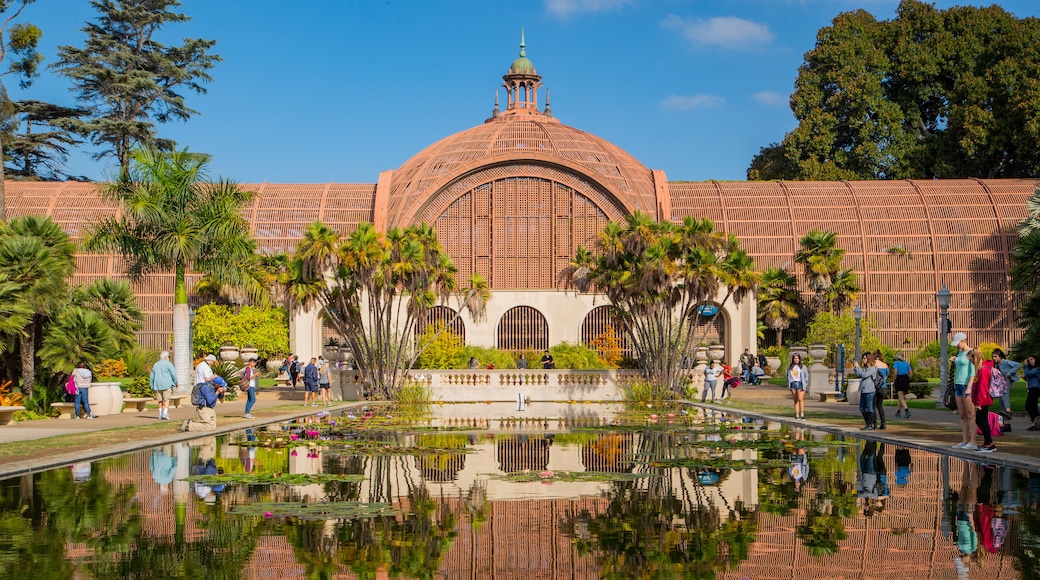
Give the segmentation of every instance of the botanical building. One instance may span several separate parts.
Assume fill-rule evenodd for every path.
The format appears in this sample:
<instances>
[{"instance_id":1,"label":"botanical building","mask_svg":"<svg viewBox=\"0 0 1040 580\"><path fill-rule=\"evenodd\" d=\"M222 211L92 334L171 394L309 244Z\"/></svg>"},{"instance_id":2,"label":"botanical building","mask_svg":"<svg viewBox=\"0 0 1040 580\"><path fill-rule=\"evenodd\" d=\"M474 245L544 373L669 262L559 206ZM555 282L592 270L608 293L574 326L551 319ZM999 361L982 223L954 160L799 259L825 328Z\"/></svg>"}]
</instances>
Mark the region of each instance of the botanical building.
<instances>
[{"instance_id":1,"label":"botanical building","mask_svg":"<svg viewBox=\"0 0 1040 580\"><path fill-rule=\"evenodd\" d=\"M259 194L247 211L253 234L265 250L291 251L307 225L317 219L346 233L365 220L382 229L422 222L433 224L464 280L474 271L485 275L494 290L486 322L463 321L467 342L512 349L545 347L563 341L587 341L601 333L612 317L603 297L578 295L558 289L557 277L580 245L591 246L604 225L639 210L662 220L681 220L687 216L711 218L720 229L737 235L760 269L781 265L796 270L792 259L800 237L812 229L833 230L863 288L859 302L888 345L916 345L934 338L938 313L934 295L944 283L954 294L950 315L956 330L966 330L972 340L1009 344L1019 334L1013 313L1019 302L1008 286L1009 257L1015 242L1014 225L1026 215L1025 203L1037 184L1036 180L964 180L821 182L669 182L664 170L649 168L616 145L561 122L551 111L547 90L544 105L539 104L542 82L523 47L503 78L507 102L481 124L442 139L414 155L395 170L381 171L375 184L241 184ZM47 214L74 236L93 218L118 211L99 197L94 183L7 182L6 203L12 215ZM140 339L150 346L167 346L172 327L173 276L154 276L138 285L140 302L150 314ZM757 315L752 299L740 305L724 304L716 333L731 354L754 345ZM292 329L293 350L306 357L319 352L322 335L321 319L313 313L295 313ZM119 257L79 256L78 280L121 274Z\"/></svg>"}]
</instances>

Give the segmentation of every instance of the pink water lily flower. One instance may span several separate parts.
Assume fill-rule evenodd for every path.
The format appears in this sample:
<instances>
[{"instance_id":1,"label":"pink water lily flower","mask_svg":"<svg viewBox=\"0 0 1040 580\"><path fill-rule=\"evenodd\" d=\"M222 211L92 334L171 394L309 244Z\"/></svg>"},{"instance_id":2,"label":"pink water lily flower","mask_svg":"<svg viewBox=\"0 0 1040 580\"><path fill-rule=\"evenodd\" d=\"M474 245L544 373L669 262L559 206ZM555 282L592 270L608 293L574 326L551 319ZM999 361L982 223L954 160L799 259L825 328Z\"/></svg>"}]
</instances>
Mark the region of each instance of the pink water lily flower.
<instances>
[{"instance_id":1,"label":"pink water lily flower","mask_svg":"<svg viewBox=\"0 0 1040 580\"><path fill-rule=\"evenodd\" d=\"M298 440L299 436L296 434L292 434L291 436L290 434L290 439L294 441Z\"/></svg>"},{"instance_id":2,"label":"pink water lily flower","mask_svg":"<svg viewBox=\"0 0 1040 580\"><path fill-rule=\"evenodd\" d=\"M290 455L294 457L298 456L298 452L294 449L295 450L291 451Z\"/></svg>"},{"instance_id":3,"label":"pink water lily flower","mask_svg":"<svg viewBox=\"0 0 1040 580\"><path fill-rule=\"evenodd\" d=\"M540 477L544 479L552 478L556 474L552 471L547 470L540 473Z\"/></svg>"}]
</instances>

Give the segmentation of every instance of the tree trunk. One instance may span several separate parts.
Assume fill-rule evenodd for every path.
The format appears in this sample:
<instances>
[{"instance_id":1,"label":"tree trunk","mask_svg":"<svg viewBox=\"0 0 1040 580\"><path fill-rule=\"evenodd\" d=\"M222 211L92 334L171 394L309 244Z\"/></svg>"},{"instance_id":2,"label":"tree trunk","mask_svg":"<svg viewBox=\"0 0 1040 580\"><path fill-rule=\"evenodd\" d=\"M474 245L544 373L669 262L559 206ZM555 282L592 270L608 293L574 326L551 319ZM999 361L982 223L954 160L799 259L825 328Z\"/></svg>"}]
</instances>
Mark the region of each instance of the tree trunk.
<instances>
[{"instance_id":1,"label":"tree trunk","mask_svg":"<svg viewBox=\"0 0 1040 580\"><path fill-rule=\"evenodd\" d=\"M2 163L0 163L0 222L6 222L7 218L4 183L5 177ZM3 148L2 135L0 135L0 160L3 160Z\"/></svg>"},{"instance_id":2,"label":"tree trunk","mask_svg":"<svg viewBox=\"0 0 1040 580\"><path fill-rule=\"evenodd\" d=\"M185 268L182 264L176 267L175 282L175 300L173 312L174 362L178 383L178 389L182 392L189 391L193 385L192 366L193 359L190 350L190 320L185 277Z\"/></svg>"},{"instance_id":3,"label":"tree trunk","mask_svg":"<svg viewBox=\"0 0 1040 580\"><path fill-rule=\"evenodd\" d=\"M782 347L782 335L783 329L776 329L776 346L778 347Z\"/></svg>"},{"instance_id":4,"label":"tree trunk","mask_svg":"<svg viewBox=\"0 0 1040 580\"><path fill-rule=\"evenodd\" d=\"M35 382L35 353L34 349L35 339L35 320L26 326L26 334L19 339L20 347L21 367L22 383L21 390L24 397L28 398L32 396Z\"/></svg>"}]
</instances>

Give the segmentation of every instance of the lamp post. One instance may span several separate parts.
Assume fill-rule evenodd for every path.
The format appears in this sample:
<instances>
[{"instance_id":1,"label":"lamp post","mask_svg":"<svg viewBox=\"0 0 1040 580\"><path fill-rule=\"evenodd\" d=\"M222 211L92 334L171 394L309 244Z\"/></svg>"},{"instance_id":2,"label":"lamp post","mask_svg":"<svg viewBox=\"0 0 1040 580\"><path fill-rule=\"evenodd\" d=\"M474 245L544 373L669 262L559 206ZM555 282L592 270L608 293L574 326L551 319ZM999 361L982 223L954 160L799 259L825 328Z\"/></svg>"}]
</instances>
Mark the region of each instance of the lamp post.
<instances>
[{"instance_id":1,"label":"lamp post","mask_svg":"<svg viewBox=\"0 0 1040 580\"><path fill-rule=\"evenodd\" d=\"M863 315L863 311L859 305L857 304L853 311L853 315L855 322L855 343L854 364L858 364L861 358L861 322Z\"/></svg>"},{"instance_id":2,"label":"lamp post","mask_svg":"<svg viewBox=\"0 0 1040 580\"><path fill-rule=\"evenodd\" d=\"M939 335L940 347L940 358L939 362L940 370L940 390L945 389L948 383L948 359L949 355L948 332L948 311L952 298L952 294L944 284L936 295L940 313Z\"/></svg>"}]
</instances>

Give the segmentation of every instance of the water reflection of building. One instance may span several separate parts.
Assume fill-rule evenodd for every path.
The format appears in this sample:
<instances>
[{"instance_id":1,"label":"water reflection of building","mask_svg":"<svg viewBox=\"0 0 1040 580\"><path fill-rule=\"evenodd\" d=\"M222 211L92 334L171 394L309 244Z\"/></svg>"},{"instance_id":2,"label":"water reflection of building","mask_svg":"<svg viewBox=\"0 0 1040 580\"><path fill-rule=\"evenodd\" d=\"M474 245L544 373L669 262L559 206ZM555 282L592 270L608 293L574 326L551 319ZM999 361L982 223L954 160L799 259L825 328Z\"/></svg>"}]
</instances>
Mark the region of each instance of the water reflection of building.
<instances>
[{"instance_id":1,"label":"water reflection of building","mask_svg":"<svg viewBox=\"0 0 1040 580\"><path fill-rule=\"evenodd\" d=\"M487 440L471 455L453 483L422 482L419 469L411 458L397 458L379 463L401 473L391 478L401 483L400 489L388 490L398 505L408 506L406 480L412 485L424 485L440 509L454 514L456 536L441 561L439 572L443 578L596 578L602 575L595 555L579 556L562 522L577 513L604 514L610 502L598 493L610 484L582 484L526 485L482 479L475 475L495 472L497 444ZM911 450L914 471L907 485L891 484L892 492L883 511L867 519L860 514L841 520L847 533L836 554L817 557L804 548L797 532L818 490L812 477L801 489L797 506L787 516L759 511L757 532L746 559L719 578L770 578L825 579L902 577L940 580L957 578L953 563L958 551L955 541L943 533L943 491L947 484L958 487L961 462L950 460L949 480L944 483L940 456ZM142 518L142 537L174 540L177 528L175 492L164 493L150 475L147 451L97 463L96 473L115 485L135 485L134 505ZM244 577L306 578L306 568L285 536L262 535L243 569ZM213 509L228 509L230 505L256 500L240 485L222 493L217 506L208 506L193 493L183 494L183 537L188 543L205 539ZM698 488L695 502L724 510L723 499L731 504L739 501L750 508L757 504L757 474L748 481L745 476L755 470L734 471L719 485ZM1011 524L1003 548L971 565L971 578L1019 579L1014 553L1019 543L1017 527ZM556 443L549 448L548 467L558 469L561 464L580 471L589 445ZM687 470L674 469L661 484L674 490L693 483ZM68 544L65 556L79 560L91 557L91 549L82 544ZM227 448L231 456L215 458L230 469L238 456L237 450ZM283 493L264 489L264 499L280 500ZM213 447L205 445L189 457L194 462ZM888 448L889 476L894 481L892 450ZM341 566L337 578L357 577ZM734 453L733 458L750 458L747 450ZM188 453L176 453L177 457L188 459ZM630 444L639 443L636 434Z\"/></svg>"}]
</instances>

